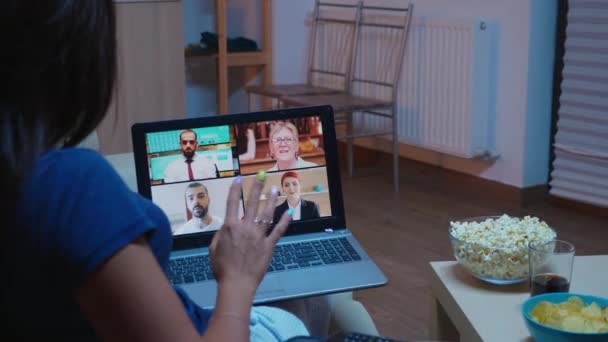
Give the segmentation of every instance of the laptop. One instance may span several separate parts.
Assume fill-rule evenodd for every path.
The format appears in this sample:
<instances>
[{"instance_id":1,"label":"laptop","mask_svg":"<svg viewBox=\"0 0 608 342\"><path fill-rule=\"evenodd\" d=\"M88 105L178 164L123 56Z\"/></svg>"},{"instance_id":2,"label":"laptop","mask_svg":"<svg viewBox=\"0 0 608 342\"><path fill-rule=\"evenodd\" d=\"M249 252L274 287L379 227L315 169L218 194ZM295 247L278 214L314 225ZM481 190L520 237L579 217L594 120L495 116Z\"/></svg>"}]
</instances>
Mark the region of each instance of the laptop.
<instances>
[{"instance_id":1,"label":"laptop","mask_svg":"<svg viewBox=\"0 0 608 342\"><path fill-rule=\"evenodd\" d=\"M172 284L180 287L201 307L210 308L215 305L217 286L210 264L208 248L215 232L221 227L225 214L227 197L230 185L237 176L242 176L241 215L258 171L266 170L266 182L261 201L261 209L272 184L278 188L279 194L275 210L275 218L289 207L294 210L293 221L277 245L269 268L255 295L254 304L381 286L387 283L386 277L347 228L343 203L333 111L329 106L310 107L136 124L132 128L138 190L140 194L150 199L163 210L169 219L173 235L173 246L167 275Z\"/></svg>"}]
</instances>

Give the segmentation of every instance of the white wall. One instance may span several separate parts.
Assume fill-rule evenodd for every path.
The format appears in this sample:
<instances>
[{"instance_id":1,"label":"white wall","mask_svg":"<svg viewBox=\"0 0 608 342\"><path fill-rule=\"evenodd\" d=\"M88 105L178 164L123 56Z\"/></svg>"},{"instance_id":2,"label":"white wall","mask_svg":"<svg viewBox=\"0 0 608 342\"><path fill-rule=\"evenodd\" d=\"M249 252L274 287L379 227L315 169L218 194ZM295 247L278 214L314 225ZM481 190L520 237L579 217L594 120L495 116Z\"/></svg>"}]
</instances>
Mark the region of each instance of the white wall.
<instances>
[{"instance_id":1,"label":"white wall","mask_svg":"<svg viewBox=\"0 0 608 342\"><path fill-rule=\"evenodd\" d=\"M273 24L274 32L274 38L273 58L274 66L274 81L278 83L296 83L305 81L310 31L310 22L306 20L311 16L314 5L314 0L274 0L274 20Z\"/></svg>"},{"instance_id":2,"label":"white wall","mask_svg":"<svg viewBox=\"0 0 608 342\"><path fill-rule=\"evenodd\" d=\"M498 28L498 60L496 108L496 145L501 157L493 163L466 160L416 148L407 147L402 150L402 155L514 186L521 187L545 183L548 167L550 111L547 88L551 89L551 76L553 61L553 45L538 43L555 40L551 23L555 14L551 4L553 0L414 0L414 16L431 17L483 17L496 21ZM314 0L274 0L274 82L285 83L304 82L310 24L307 20L311 13L314 4ZM228 15L229 31L239 33L256 28L255 15L240 16L247 12L235 10L240 6L251 11L253 6L244 0L228 3L236 9ZM215 108L215 96L213 92L212 103L208 103L209 90L201 88L205 93L194 100L197 88L189 82L188 87L188 114L200 113L209 108ZM237 90L231 97L231 110L243 108L244 96ZM367 0L366 4L377 4L395 6L404 6L404 0ZM199 0L184 0L184 7L187 13L194 2L200 4ZM529 65L534 65L536 69L529 80ZM534 156L547 152L547 156ZM191 37L186 29L186 38ZM532 2L536 3L532 9Z\"/></svg>"},{"instance_id":3,"label":"white wall","mask_svg":"<svg viewBox=\"0 0 608 342\"><path fill-rule=\"evenodd\" d=\"M530 186L538 184L545 184L548 180L548 176L550 160L551 120L552 90L554 59L555 55L555 39L551 39L556 34L557 0L535 0L530 3L532 23L530 30L528 77L528 95L527 102L523 175L523 186Z\"/></svg>"},{"instance_id":4,"label":"white wall","mask_svg":"<svg viewBox=\"0 0 608 342\"><path fill-rule=\"evenodd\" d=\"M216 96L216 87L217 73L215 64L208 59L190 59L186 58L186 98L187 104L186 108L188 117L208 116L217 113ZM250 1L244 0L232 0L227 2L227 32L230 39L241 36L255 40L260 47L261 35L261 29L259 0ZM188 44L198 44L200 40L200 34L205 31L216 32L215 1L191 0L183 0L184 16L184 47ZM243 68L231 68L229 74L229 108L231 112L246 112L246 95L241 87L247 80L252 78L251 82L256 82L253 76L256 72L252 68L248 71Z\"/></svg>"},{"instance_id":5,"label":"white wall","mask_svg":"<svg viewBox=\"0 0 608 342\"><path fill-rule=\"evenodd\" d=\"M216 73L213 64L198 61L186 58L186 110L188 117L204 116L213 115L216 111L215 99L216 93L215 89ZM215 31L215 10L213 1L187 0L183 0L184 16L184 46L190 43L197 44L200 40L200 33L206 31Z\"/></svg>"},{"instance_id":6,"label":"white wall","mask_svg":"<svg viewBox=\"0 0 608 342\"><path fill-rule=\"evenodd\" d=\"M428 152L417 149L406 149L403 153L407 156L429 162L504 183L519 186L523 183L522 167L523 163L526 86L527 78L529 18L528 0L414 0L414 15L424 17L444 16L455 17L483 17L496 21L499 28L499 45L496 116L497 134L496 141L498 150L501 154L501 158L491 166L442 155L434 152ZM275 41L275 74L278 82L301 82L306 78L303 69L289 68L294 55L306 56L306 43L299 33L294 34L298 27L304 28L305 16L312 11L314 1L277 0L275 7L276 18L275 23L276 30ZM404 1L393 0L379 1L367 0L367 4L380 4L394 6L404 6ZM295 43L293 37L299 38Z\"/></svg>"}]
</instances>

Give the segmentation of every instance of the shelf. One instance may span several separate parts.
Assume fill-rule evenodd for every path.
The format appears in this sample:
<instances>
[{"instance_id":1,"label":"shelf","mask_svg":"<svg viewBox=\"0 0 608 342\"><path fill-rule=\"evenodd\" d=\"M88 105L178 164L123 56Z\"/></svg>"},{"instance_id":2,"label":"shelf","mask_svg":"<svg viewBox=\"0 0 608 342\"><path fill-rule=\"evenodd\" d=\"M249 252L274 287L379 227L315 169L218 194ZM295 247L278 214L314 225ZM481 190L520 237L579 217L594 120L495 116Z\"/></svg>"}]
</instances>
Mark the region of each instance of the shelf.
<instances>
[{"instance_id":1,"label":"shelf","mask_svg":"<svg viewBox=\"0 0 608 342\"><path fill-rule=\"evenodd\" d=\"M241 53L229 53L227 56L228 66L253 66L264 65L269 64L269 58L265 53L261 52L245 52Z\"/></svg>"},{"instance_id":2,"label":"shelf","mask_svg":"<svg viewBox=\"0 0 608 342\"><path fill-rule=\"evenodd\" d=\"M239 67L254 66L259 67L261 73L263 85L269 85L272 81L273 77L272 70L272 43L273 39L272 28L273 15L272 4L272 0L261 0L261 16L260 20L262 29L261 45L263 49L262 51L248 52L227 52L227 0L215 0L216 14L216 30L218 38L218 47L217 51L209 53L206 57L212 57L216 61L217 67L217 114L224 114L229 113L228 102L229 93L228 76L228 69L231 67ZM264 107L271 107L272 103L270 99L264 97L263 104ZM186 58L198 58L193 57L186 53Z\"/></svg>"},{"instance_id":3,"label":"shelf","mask_svg":"<svg viewBox=\"0 0 608 342\"><path fill-rule=\"evenodd\" d=\"M230 67L253 66L264 66L271 63L268 55L261 51L254 51L252 52L236 52L227 54L227 65ZM202 59L209 58L218 59L218 53L214 51L196 52L190 51L186 49L185 52L185 57L189 59Z\"/></svg>"},{"instance_id":4,"label":"shelf","mask_svg":"<svg viewBox=\"0 0 608 342\"><path fill-rule=\"evenodd\" d=\"M277 162L273 159L267 157L265 158L258 158L251 160L243 161L239 161L240 165L247 166L268 163L273 163ZM324 157L325 153L322 148L317 148L315 151L301 154L300 157L306 160L307 159L318 157Z\"/></svg>"}]
</instances>

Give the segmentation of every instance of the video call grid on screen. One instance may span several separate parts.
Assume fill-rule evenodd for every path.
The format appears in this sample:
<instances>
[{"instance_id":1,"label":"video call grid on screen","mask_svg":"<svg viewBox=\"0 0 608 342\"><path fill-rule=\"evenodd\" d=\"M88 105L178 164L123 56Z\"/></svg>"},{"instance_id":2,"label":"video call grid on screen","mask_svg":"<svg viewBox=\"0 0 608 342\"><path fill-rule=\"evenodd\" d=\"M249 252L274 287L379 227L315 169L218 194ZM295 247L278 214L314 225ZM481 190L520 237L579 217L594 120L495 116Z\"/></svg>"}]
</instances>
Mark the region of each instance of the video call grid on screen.
<instances>
[{"instance_id":1,"label":"video call grid on screen","mask_svg":"<svg viewBox=\"0 0 608 342\"><path fill-rule=\"evenodd\" d=\"M279 193L275 211L275 218L288 208L290 203L298 203L294 219L308 220L331 215L322 126L319 116L308 116L282 121L265 121L160 132L146 133L146 145L152 200L163 209L170 221L173 235L213 232L221 227L225 215L227 195L231 184L238 175L243 175L243 192L240 209L242 215L248 194L259 170L267 171L267 180L261 200L265 203L267 193L272 185L277 186Z\"/></svg>"}]
</instances>

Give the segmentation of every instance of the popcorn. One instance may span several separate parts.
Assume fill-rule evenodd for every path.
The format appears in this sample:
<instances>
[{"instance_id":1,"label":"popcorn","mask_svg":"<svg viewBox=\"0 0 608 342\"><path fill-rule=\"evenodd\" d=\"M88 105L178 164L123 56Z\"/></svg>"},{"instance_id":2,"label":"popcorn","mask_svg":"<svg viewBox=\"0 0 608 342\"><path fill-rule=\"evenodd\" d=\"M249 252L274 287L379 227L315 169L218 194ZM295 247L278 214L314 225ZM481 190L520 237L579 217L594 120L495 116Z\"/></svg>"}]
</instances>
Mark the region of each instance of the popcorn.
<instances>
[{"instance_id":1,"label":"popcorn","mask_svg":"<svg viewBox=\"0 0 608 342\"><path fill-rule=\"evenodd\" d=\"M535 217L527 216L522 219L505 215L495 219L489 218L482 222L450 222L450 234L453 238L452 245L456 259L469 269L474 274L483 278L502 280L522 280L528 277L529 270L528 259L528 246L530 242L541 243L548 242L556 238L556 233L544 222Z\"/></svg>"}]
</instances>

